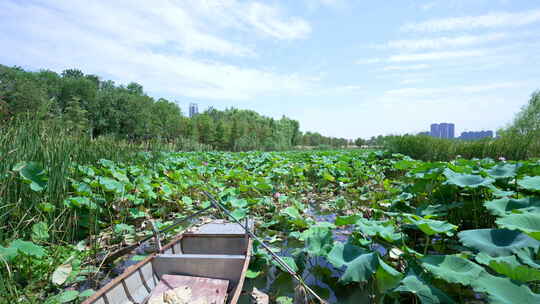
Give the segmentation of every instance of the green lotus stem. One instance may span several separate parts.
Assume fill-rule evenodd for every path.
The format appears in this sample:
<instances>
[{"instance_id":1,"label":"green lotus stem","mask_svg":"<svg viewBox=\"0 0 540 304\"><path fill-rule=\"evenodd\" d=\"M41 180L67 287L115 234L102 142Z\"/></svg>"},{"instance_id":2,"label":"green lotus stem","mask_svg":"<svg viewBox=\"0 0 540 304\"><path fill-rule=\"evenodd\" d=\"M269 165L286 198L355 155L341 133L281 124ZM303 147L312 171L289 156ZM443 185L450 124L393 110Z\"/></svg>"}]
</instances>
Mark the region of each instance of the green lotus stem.
<instances>
[{"instance_id":1,"label":"green lotus stem","mask_svg":"<svg viewBox=\"0 0 540 304\"><path fill-rule=\"evenodd\" d=\"M427 250L429 245L430 239L429 235L427 235L425 244L424 249L424 250L423 254L425 255L427 254Z\"/></svg>"}]
</instances>

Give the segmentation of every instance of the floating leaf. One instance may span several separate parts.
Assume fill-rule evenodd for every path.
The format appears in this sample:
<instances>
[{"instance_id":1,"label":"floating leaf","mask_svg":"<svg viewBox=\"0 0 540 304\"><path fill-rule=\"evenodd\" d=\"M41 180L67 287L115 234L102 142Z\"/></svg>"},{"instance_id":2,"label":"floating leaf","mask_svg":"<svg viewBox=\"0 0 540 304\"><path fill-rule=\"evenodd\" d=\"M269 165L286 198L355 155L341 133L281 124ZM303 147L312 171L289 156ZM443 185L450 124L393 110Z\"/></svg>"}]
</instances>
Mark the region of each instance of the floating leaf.
<instances>
[{"instance_id":1,"label":"floating leaf","mask_svg":"<svg viewBox=\"0 0 540 304\"><path fill-rule=\"evenodd\" d=\"M520 232L520 231L504 229L478 229L474 230L468 230L457 233L460 240L465 246L473 248L479 251L482 251L492 256L502 256L509 255L516 250L524 248L532 248L537 251L540 247L540 242L539 242Z\"/></svg>"},{"instance_id":2,"label":"floating leaf","mask_svg":"<svg viewBox=\"0 0 540 304\"><path fill-rule=\"evenodd\" d=\"M123 193L124 191L124 185L116 180L106 177L100 177L99 180L100 185L102 186L105 191L113 192L119 194Z\"/></svg>"},{"instance_id":3,"label":"floating leaf","mask_svg":"<svg viewBox=\"0 0 540 304\"><path fill-rule=\"evenodd\" d=\"M350 215L348 216L337 216L335 220L335 225L337 226L341 226L355 224L358 220L362 218L362 216L360 215Z\"/></svg>"},{"instance_id":4,"label":"floating leaf","mask_svg":"<svg viewBox=\"0 0 540 304\"><path fill-rule=\"evenodd\" d=\"M70 302L74 300L79 296L79 292L75 290L67 290L69 291L64 291L64 292L56 296L56 300L61 303L66 303Z\"/></svg>"},{"instance_id":5,"label":"floating leaf","mask_svg":"<svg viewBox=\"0 0 540 304\"><path fill-rule=\"evenodd\" d=\"M518 185L525 189L532 191L540 191L540 176L535 176L533 177L529 176L525 176L524 178L517 181Z\"/></svg>"}]
</instances>

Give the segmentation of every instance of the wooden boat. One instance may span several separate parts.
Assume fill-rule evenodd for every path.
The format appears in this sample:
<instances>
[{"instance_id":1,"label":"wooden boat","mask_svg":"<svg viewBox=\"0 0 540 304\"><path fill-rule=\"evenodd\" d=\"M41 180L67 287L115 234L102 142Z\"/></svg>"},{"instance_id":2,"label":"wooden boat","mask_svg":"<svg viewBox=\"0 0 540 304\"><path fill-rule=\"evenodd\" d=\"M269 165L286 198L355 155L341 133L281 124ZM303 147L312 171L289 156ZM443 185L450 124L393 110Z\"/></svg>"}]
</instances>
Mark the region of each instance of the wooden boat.
<instances>
[{"instance_id":1,"label":"wooden boat","mask_svg":"<svg viewBox=\"0 0 540 304\"><path fill-rule=\"evenodd\" d=\"M137 304L168 303L161 301L163 297L174 296L170 291L176 292L176 296L182 296L186 301L181 303L195 303L234 304L238 302L250 259L252 241L240 225L221 221L214 221L182 234L163 247L159 253L155 253L138 263L130 267L122 274L109 283L83 302L83 304Z\"/></svg>"}]
</instances>

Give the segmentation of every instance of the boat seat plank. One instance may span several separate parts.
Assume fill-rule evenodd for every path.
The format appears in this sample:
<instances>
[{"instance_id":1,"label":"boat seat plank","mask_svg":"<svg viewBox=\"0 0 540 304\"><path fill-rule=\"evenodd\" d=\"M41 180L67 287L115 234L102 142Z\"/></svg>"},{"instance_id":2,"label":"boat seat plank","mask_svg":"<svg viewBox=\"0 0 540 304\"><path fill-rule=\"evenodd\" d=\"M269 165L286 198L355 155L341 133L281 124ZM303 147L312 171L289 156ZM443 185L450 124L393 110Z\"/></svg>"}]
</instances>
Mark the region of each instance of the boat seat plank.
<instances>
[{"instance_id":1,"label":"boat seat plank","mask_svg":"<svg viewBox=\"0 0 540 304\"><path fill-rule=\"evenodd\" d=\"M169 290L188 288L189 292L187 293L186 302L193 303L224 304L227 297L227 291L229 283L227 280L214 279L198 277L178 275L163 275L159 283L152 292L148 303L152 303L154 299L162 299L165 292Z\"/></svg>"},{"instance_id":2,"label":"boat seat plank","mask_svg":"<svg viewBox=\"0 0 540 304\"><path fill-rule=\"evenodd\" d=\"M224 237L205 235L185 235L180 242L182 247L182 253L189 254L209 254L242 255L246 254L246 251L248 239L244 237ZM168 254L172 252L164 252Z\"/></svg>"},{"instance_id":3,"label":"boat seat plank","mask_svg":"<svg viewBox=\"0 0 540 304\"><path fill-rule=\"evenodd\" d=\"M246 256L242 255L216 255L184 254L180 255L160 254L155 257L152 262L156 275L160 278L164 275L170 274L177 275L182 275L220 279L229 281L229 289L234 289L239 282Z\"/></svg>"}]
</instances>

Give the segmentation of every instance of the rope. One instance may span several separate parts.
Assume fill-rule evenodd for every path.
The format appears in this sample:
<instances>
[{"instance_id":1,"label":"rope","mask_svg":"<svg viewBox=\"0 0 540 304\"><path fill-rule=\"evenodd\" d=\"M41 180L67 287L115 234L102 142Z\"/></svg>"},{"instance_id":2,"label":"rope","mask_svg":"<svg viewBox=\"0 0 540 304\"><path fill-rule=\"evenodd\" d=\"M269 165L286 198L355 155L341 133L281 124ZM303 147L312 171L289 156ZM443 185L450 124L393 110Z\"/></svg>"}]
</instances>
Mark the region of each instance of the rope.
<instances>
[{"instance_id":1,"label":"rope","mask_svg":"<svg viewBox=\"0 0 540 304\"><path fill-rule=\"evenodd\" d=\"M272 257L277 263L281 266L294 278L313 296L323 304L327 304L327 302L323 299L305 283L301 276L296 273L283 259L272 251L266 244L250 231L248 227L244 225L238 220L209 193L203 190L202 192L211 200L213 206L220 210L230 217L236 223L241 226L250 237L258 242Z\"/></svg>"}]
</instances>

